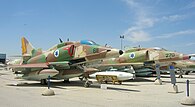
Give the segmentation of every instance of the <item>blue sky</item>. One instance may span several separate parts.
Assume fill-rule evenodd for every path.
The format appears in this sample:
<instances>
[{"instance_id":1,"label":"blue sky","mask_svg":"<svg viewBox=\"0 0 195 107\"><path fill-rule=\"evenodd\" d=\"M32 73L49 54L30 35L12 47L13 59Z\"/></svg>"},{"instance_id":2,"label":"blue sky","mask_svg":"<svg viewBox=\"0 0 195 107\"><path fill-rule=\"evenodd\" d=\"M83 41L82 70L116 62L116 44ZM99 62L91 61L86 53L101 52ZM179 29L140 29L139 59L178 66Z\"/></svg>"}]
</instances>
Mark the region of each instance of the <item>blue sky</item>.
<instances>
[{"instance_id":1,"label":"blue sky","mask_svg":"<svg viewBox=\"0 0 195 107\"><path fill-rule=\"evenodd\" d=\"M120 35L125 35L125 39L123 41L124 47L132 47L140 45L143 47L162 47L167 49L184 53L195 53L195 0L0 0L0 52L10 55L17 55L21 53L21 44L20 40L22 36L26 37L35 47L45 50L59 42L58 38L65 40L68 38L71 40L76 41L83 39L89 39L93 40L99 44L103 45L107 44L115 48L120 48Z\"/></svg>"}]
</instances>

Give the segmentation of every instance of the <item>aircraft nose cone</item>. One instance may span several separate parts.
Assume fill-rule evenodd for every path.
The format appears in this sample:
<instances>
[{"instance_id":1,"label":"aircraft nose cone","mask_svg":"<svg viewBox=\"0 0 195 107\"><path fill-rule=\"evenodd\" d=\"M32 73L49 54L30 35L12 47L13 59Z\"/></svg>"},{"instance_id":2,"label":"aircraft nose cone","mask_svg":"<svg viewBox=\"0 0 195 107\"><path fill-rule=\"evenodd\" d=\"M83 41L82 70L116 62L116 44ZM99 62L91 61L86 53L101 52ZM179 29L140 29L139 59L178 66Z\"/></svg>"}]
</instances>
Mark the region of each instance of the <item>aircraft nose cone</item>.
<instances>
[{"instance_id":1,"label":"aircraft nose cone","mask_svg":"<svg viewBox=\"0 0 195 107\"><path fill-rule=\"evenodd\" d=\"M183 60L187 60L191 58L192 57L188 55L184 55L183 58Z\"/></svg>"},{"instance_id":2,"label":"aircraft nose cone","mask_svg":"<svg viewBox=\"0 0 195 107\"><path fill-rule=\"evenodd\" d=\"M119 50L119 54L122 55L124 52L121 50Z\"/></svg>"},{"instance_id":3,"label":"aircraft nose cone","mask_svg":"<svg viewBox=\"0 0 195 107\"><path fill-rule=\"evenodd\" d=\"M123 51L122 50L114 49L109 50L111 51L107 51L106 58L111 58L118 57L123 54Z\"/></svg>"}]
</instances>

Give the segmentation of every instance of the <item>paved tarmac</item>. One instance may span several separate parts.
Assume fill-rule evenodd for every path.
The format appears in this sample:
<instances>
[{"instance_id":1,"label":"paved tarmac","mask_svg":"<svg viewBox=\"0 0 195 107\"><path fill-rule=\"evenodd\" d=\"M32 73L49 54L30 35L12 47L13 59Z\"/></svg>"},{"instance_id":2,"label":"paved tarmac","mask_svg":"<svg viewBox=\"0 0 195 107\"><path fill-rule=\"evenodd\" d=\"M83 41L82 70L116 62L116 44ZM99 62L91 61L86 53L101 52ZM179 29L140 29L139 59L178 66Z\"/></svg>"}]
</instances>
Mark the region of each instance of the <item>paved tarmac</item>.
<instances>
[{"instance_id":1,"label":"paved tarmac","mask_svg":"<svg viewBox=\"0 0 195 107\"><path fill-rule=\"evenodd\" d=\"M154 85L154 81L155 77L139 78L122 83L122 85L117 85L107 84L108 89L106 90L100 89L100 84L96 83L89 88L84 88L82 82L77 78L71 79L71 83L64 83L61 81L53 81L51 84L51 89L55 91L56 96L42 96L41 94L48 86L42 86L39 82L33 81L28 81L18 80L14 79L14 75L9 71L1 70L0 73L0 106L3 107L79 107L137 107L183 107L186 105L181 105L180 102L186 95L186 80L189 79L190 81L190 96L195 99L195 83L195 74L185 75L184 74L184 78L177 78L177 84L179 89L179 93L175 94L176 93L168 93L174 90L171 85L169 75L163 75L162 82L163 80L163 85ZM14 85L21 82L27 82L29 83L19 86Z\"/></svg>"}]
</instances>

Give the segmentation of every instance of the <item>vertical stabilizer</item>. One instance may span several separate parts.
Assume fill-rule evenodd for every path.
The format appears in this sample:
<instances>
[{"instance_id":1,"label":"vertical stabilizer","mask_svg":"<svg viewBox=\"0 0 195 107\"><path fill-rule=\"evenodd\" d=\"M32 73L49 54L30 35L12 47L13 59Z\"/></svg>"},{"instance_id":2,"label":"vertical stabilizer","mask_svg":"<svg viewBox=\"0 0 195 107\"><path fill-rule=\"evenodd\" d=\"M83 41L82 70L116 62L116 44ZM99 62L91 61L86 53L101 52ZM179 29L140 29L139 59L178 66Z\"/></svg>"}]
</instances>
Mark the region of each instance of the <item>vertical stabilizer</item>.
<instances>
[{"instance_id":1,"label":"vertical stabilizer","mask_svg":"<svg viewBox=\"0 0 195 107\"><path fill-rule=\"evenodd\" d=\"M28 42L28 40L24 37L23 36L21 40L22 44L22 55L25 56L31 56L32 54L32 50L34 49L30 42Z\"/></svg>"}]
</instances>

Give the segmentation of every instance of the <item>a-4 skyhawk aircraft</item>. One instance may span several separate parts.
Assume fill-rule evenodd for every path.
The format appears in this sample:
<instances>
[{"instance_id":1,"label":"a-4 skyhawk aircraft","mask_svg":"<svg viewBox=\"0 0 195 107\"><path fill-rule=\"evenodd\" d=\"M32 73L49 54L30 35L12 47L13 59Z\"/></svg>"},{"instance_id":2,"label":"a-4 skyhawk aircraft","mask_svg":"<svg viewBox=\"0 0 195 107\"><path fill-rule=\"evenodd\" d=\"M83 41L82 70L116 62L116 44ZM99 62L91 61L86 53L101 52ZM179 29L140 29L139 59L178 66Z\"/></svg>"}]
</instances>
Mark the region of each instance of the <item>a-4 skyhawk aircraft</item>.
<instances>
[{"instance_id":1,"label":"a-4 skyhawk aircraft","mask_svg":"<svg viewBox=\"0 0 195 107\"><path fill-rule=\"evenodd\" d=\"M50 75L51 79L63 79L66 81L74 77L84 77L85 79L85 75L97 70L98 69L88 68L87 69L87 65L93 64L95 63L99 63L99 61L106 58L117 57L122 54L123 54L123 51L106 47L101 46L92 41L87 41L87 40L79 42L65 42L57 45L44 52L40 49L35 49L24 37L21 39L22 43L22 62L17 65L13 65L9 66L14 70L15 73L21 74L23 75L19 78L30 80L40 80L42 84L46 84L46 80ZM90 82L86 79L84 86L89 86Z\"/></svg>"},{"instance_id":2,"label":"a-4 skyhawk aircraft","mask_svg":"<svg viewBox=\"0 0 195 107\"><path fill-rule=\"evenodd\" d=\"M134 68L135 72L135 74L140 72L136 71L142 69L143 69L144 73L147 73L149 71L144 71L145 69L149 67L149 68L156 67L153 69L155 69L157 76L155 83L160 84L162 84L160 77L160 72L159 67L162 66L168 66L170 70L173 70L174 68L173 62L176 61L182 60L186 60L192 58L190 57L195 55L193 54L189 55L185 55L180 53L169 51L163 49L157 48L132 48L134 49L130 49L124 52L123 54L116 58L112 58L103 60L101 64L97 64L94 68L96 68L100 70L106 70L112 67L113 68L123 71L123 69L132 68ZM175 87L176 81L174 72L173 72L170 73L171 78L171 82ZM129 71L127 70L126 70L127 72Z\"/></svg>"},{"instance_id":3,"label":"a-4 skyhawk aircraft","mask_svg":"<svg viewBox=\"0 0 195 107\"><path fill-rule=\"evenodd\" d=\"M192 61L187 60L194 56L194 54L190 54L186 55L181 53L169 51L165 49L157 47L151 48L142 48L138 47L136 48L132 48L127 50L125 53L129 53L129 56L138 56L134 58L133 57L128 60L130 62L144 62L144 67L134 66L135 70L136 70L136 74L146 74L150 72L155 69L155 63L159 64L161 65L160 69L160 71L162 67L166 67L167 70L169 70L169 66L170 64L174 64L175 68L177 68L184 69L184 70L188 68L192 68L193 70L193 66L183 66L189 64L187 65L193 64ZM142 57L142 59L140 59L138 58L139 56L144 56L144 53L146 53L145 55L145 59ZM124 56L125 56L125 54L121 55ZM148 68L152 68L150 69L149 69ZM147 71L147 69L149 70Z\"/></svg>"},{"instance_id":4,"label":"a-4 skyhawk aircraft","mask_svg":"<svg viewBox=\"0 0 195 107\"><path fill-rule=\"evenodd\" d=\"M187 75L191 72L195 71L195 62L192 60L183 60L181 61L176 61L175 60L174 65L176 69L175 70L178 74L179 72L179 77L183 78L184 73L186 75ZM169 73L168 68L167 66L163 66L159 69L163 72L167 72L168 71Z\"/></svg>"},{"instance_id":5,"label":"a-4 skyhawk aircraft","mask_svg":"<svg viewBox=\"0 0 195 107\"><path fill-rule=\"evenodd\" d=\"M188 55L185 55L180 53L169 51L163 49L151 48L134 48L127 50L121 55L119 57L102 60L104 61L99 65L100 67L100 69L104 67L111 66L121 67L122 65L125 66L131 65L135 68L141 68L142 66L146 67L150 67L149 66L157 63L162 65L170 63L174 62L172 61L184 60L188 59L192 56Z\"/></svg>"}]
</instances>

